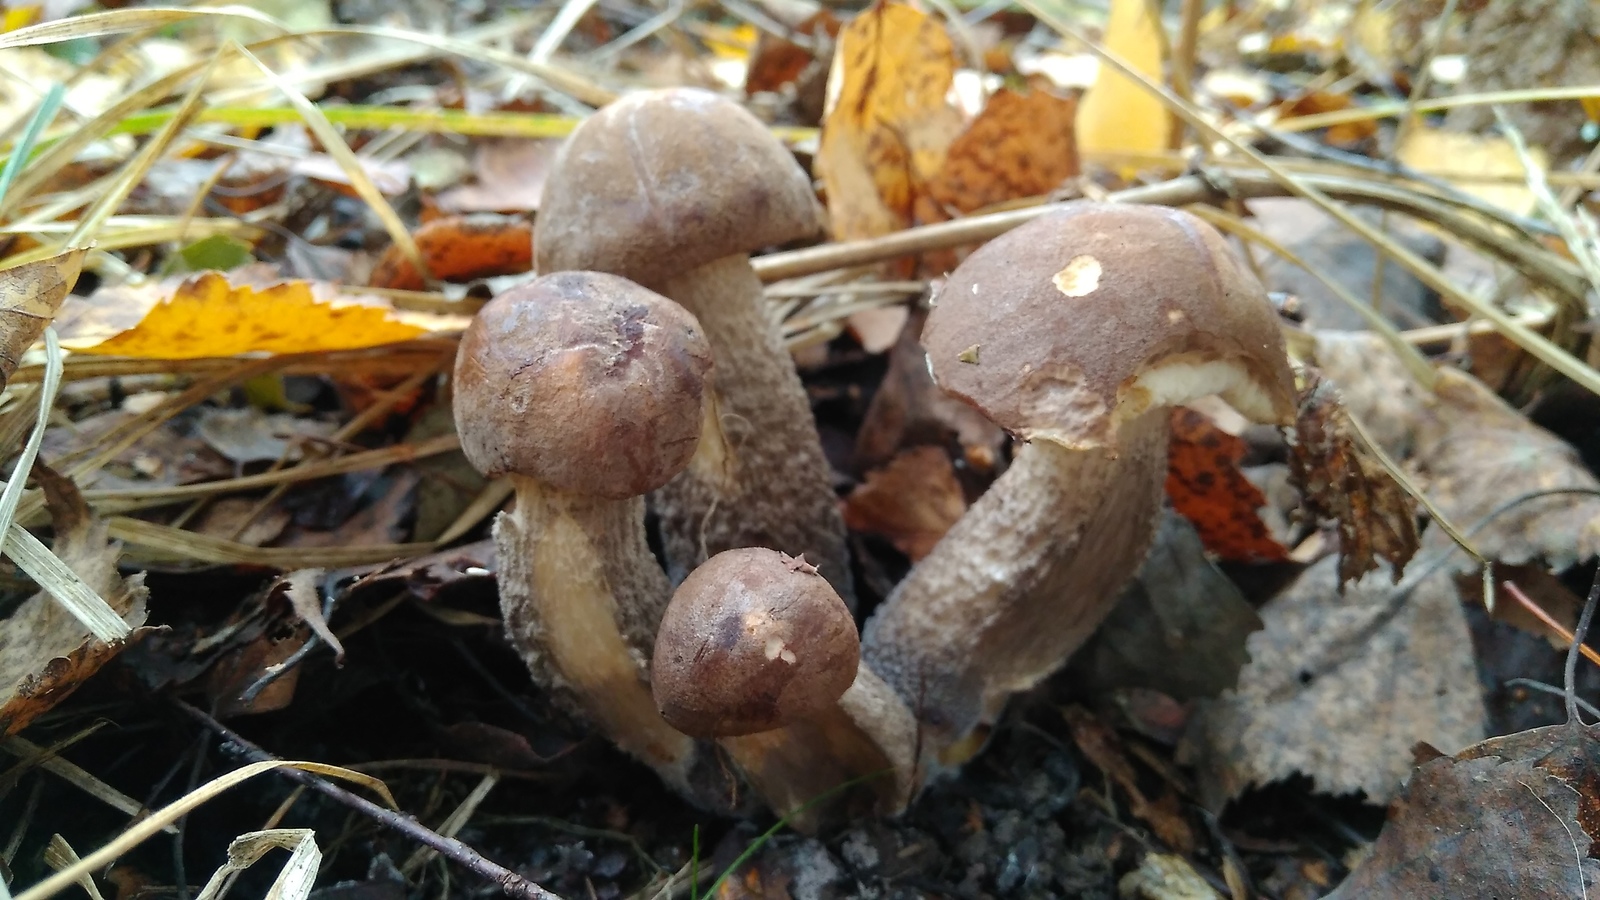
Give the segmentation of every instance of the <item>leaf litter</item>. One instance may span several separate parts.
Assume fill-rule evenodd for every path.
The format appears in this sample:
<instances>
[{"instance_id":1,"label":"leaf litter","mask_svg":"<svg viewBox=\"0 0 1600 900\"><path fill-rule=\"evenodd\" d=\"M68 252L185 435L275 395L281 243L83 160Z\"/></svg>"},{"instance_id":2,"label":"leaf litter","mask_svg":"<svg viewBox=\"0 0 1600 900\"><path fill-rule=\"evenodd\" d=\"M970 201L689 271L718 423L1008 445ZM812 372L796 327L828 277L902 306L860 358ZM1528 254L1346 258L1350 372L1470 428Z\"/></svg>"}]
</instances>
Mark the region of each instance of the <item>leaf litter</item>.
<instances>
[{"instance_id":1,"label":"leaf litter","mask_svg":"<svg viewBox=\"0 0 1600 900\"><path fill-rule=\"evenodd\" d=\"M1472 883L1508 894L1581 890L1593 828L1587 725L1488 739L1486 705L1552 659L1575 613L1569 589L1599 553L1592 440L1538 429L1520 409L1564 373L1586 389L1600 383L1584 364L1584 192L1596 186L1566 137L1591 125L1592 97L1501 97L1520 136L1463 124L1488 108L1467 97L1440 122L1392 124L1407 89L1424 112L1472 85L1584 84L1585 53L1534 67L1514 51L1532 19L1496 12L1509 36L1483 32L1475 2L1455 13L1352 9L1348 36L1298 1L1263 20L1249 6L1164 22L1135 0L1073 18L1117 58L1173 89L1159 97L1020 12L985 8L962 16L885 0L857 10L730 2L685 13L567 3L552 26L499 9L373 13L299 0L277 14L108 10L11 33L15 69L40 89L70 76L73 122L0 94L5 119L38 118L40 153L9 152L3 195L0 434L21 441L35 423L44 369L37 331L52 318L67 340L63 392L44 424L44 459L17 508L21 526L53 530L63 558L94 571L137 639L113 650L20 582L0 604L0 656L14 690L4 715L45 746L102 710L132 727L126 740L94 734L63 752L161 803L227 768L129 697L201 696L214 715L279 753L378 764L416 816L403 841L459 835L441 863L399 844L405 866L331 851L323 866L356 884L454 895L505 860L561 896L647 896L738 859L757 834L747 821L702 818L548 702L504 643L485 525L509 494L467 467L448 429L448 354L477 303L530 270L532 214L561 138L591 109L638 87L687 82L737 94L795 150L827 202L831 241L759 261L795 280L772 288L818 417L868 600L884 595L1012 462L1009 436L932 383L917 337L927 292L964 254L1058 196L1228 204L1274 232L1265 194L1331 193L1380 237L1329 220L1290 248L1402 328L1442 320L1444 329L1335 334L1323 307L1288 336L1307 373L1302 417L1290 439L1179 414L1161 535L1118 608L1062 675L1020 700L958 777L936 784L901 821L856 820L835 834L774 836L717 888L719 896L850 896L916 890L971 896L1312 896L1346 875L1308 832L1284 832L1260 788L1289 783L1391 805L1390 822L1340 892L1467 896ZM317 848L367 846L373 821L260 783L207 803L246 858L272 845L294 849L288 893L310 890ZM110 833L61 821L46 787L22 771L0 807L24 823L6 860L14 894ZM1257 143L1277 172L1175 126L1176 111ZM1499 584L1491 621L1474 559L1454 548L1447 523L1545 616ZM218 47L275 33L281 20L317 38L253 48L272 72ZM83 71L25 43L70 38L107 55ZM223 883L274 877L223 868L228 842L189 838ZM171 883L161 864L125 856L112 883ZM1498 285L1516 328L1482 310L1497 265L1519 274ZM1303 286L1272 260L1258 267L1273 290ZM1396 340L1424 348L1426 367L1399 362ZM1532 164L1563 201L1524 184ZM1429 842L1443 832L1469 853L1442 854ZM1513 653L1498 620L1527 633ZM173 31L115 42L153 23ZM1348 848L1359 827L1321 839Z\"/></svg>"}]
</instances>

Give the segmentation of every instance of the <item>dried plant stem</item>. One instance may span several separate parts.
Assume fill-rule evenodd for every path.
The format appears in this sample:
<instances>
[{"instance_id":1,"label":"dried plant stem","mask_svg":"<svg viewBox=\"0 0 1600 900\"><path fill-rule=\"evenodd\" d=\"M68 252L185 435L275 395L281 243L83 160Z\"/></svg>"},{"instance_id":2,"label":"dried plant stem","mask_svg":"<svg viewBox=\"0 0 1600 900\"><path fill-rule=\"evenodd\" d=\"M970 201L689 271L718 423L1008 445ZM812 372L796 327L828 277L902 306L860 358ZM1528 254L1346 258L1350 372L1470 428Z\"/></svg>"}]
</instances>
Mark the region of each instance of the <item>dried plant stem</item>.
<instances>
[{"instance_id":1,"label":"dried plant stem","mask_svg":"<svg viewBox=\"0 0 1600 900\"><path fill-rule=\"evenodd\" d=\"M456 839L440 835L408 816L382 807L311 773L290 768L276 770L286 777L353 809L377 823L396 831L437 852L442 856L499 885L506 895L521 900L562 900L562 898L483 856L475 850ZM204 712L180 700L173 700L173 705L180 711L220 737L237 751L240 756L253 763L278 759L234 732Z\"/></svg>"}]
</instances>

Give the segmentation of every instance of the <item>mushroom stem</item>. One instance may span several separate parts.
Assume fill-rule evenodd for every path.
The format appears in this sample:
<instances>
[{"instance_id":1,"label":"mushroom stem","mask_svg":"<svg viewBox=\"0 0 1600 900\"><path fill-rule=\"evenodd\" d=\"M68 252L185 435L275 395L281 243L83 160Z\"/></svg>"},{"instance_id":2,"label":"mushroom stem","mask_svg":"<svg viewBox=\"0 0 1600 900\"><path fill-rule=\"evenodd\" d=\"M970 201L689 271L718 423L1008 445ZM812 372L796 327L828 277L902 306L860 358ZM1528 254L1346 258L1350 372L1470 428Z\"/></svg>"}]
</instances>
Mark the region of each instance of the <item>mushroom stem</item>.
<instances>
[{"instance_id":1,"label":"mushroom stem","mask_svg":"<svg viewBox=\"0 0 1600 900\"><path fill-rule=\"evenodd\" d=\"M869 814L894 815L904 810L914 793L917 771L916 762L917 722L895 691L864 664L858 666L856 680L831 708L808 720L799 721L777 730L718 739L753 789L777 815L789 817L791 826L804 833L815 832L829 811L848 807L848 803L835 802L802 810L809 801L856 778L871 777L870 781L851 791L872 797Z\"/></svg>"},{"instance_id":2,"label":"mushroom stem","mask_svg":"<svg viewBox=\"0 0 1600 900\"><path fill-rule=\"evenodd\" d=\"M922 763L933 771L957 766L979 750L1009 696L1032 687L1052 672L1087 639L1114 606L1122 588L1148 552L1158 518L1165 475L1168 411L1163 406L1122 424L1115 449L1072 450L1044 438L1023 445L1012 464L898 586L863 630L863 661L886 680L913 709L924 726Z\"/></svg>"},{"instance_id":3,"label":"mushroom stem","mask_svg":"<svg viewBox=\"0 0 1600 900\"><path fill-rule=\"evenodd\" d=\"M663 541L673 582L681 582L688 572L711 556L728 549L761 546L805 555L853 609L854 599L842 519L806 391L784 345L778 323L768 315L762 284L745 254L727 256L668 278L655 288L696 315L713 350L721 376L713 386L732 470L709 479L705 468L691 467L653 495L651 503L661 517Z\"/></svg>"},{"instance_id":4,"label":"mushroom stem","mask_svg":"<svg viewBox=\"0 0 1600 900\"><path fill-rule=\"evenodd\" d=\"M695 755L695 741L669 726L656 709L648 681L647 662L656 626L672 591L647 544L642 496L617 501L548 489L533 478L513 475L516 508L498 518L494 527L502 611L514 643L541 682L570 693L577 704L620 748L652 766L677 789L691 793L689 770Z\"/></svg>"}]
</instances>

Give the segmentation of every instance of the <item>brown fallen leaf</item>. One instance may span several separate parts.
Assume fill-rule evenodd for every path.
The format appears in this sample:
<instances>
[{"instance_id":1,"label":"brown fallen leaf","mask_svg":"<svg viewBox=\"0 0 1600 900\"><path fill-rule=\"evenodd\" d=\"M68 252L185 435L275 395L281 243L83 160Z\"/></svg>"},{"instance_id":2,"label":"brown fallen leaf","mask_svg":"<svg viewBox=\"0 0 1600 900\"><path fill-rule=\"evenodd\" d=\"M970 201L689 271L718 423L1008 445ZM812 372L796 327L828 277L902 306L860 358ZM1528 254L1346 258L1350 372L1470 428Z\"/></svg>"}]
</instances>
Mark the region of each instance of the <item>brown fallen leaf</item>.
<instances>
[{"instance_id":1,"label":"brown fallen leaf","mask_svg":"<svg viewBox=\"0 0 1600 900\"><path fill-rule=\"evenodd\" d=\"M1473 529L1469 540L1488 558L1513 565L1539 561L1557 571L1600 554L1600 480L1588 470L1571 444L1528 421L1472 377L1451 369L1441 369L1434 405L1417 424L1415 462L1430 500L1461 529ZM1535 492L1573 488L1577 492L1524 501L1502 512L1504 505ZM1473 566L1464 554L1457 557L1462 566ZM1496 514L1485 525L1477 527L1489 515Z\"/></svg>"},{"instance_id":2,"label":"brown fallen leaf","mask_svg":"<svg viewBox=\"0 0 1600 900\"><path fill-rule=\"evenodd\" d=\"M980 113L950 145L944 164L928 186L928 194L934 202L956 212L967 213L998 203L1047 193L1080 172L1074 129L1077 101L1037 87L1024 93L1009 88L993 93Z\"/></svg>"},{"instance_id":3,"label":"brown fallen leaf","mask_svg":"<svg viewBox=\"0 0 1600 900\"><path fill-rule=\"evenodd\" d=\"M531 140L524 138L507 138L482 142L477 148L474 159L475 183L456 186L441 193L436 200L439 209L449 213L509 213L534 211L538 209L544 185L561 142L555 139Z\"/></svg>"},{"instance_id":4,"label":"brown fallen leaf","mask_svg":"<svg viewBox=\"0 0 1600 900\"><path fill-rule=\"evenodd\" d=\"M915 201L944 163L947 150L962 127L961 113L946 100L958 65L954 45L940 21L908 4L879 0L841 30L835 60L834 84L829 87L835 98L824 120L815 169L826 191L833 238L841 241L891 233L911 225Z\"/></svg>"},{"instance_id":5,"label":"brown fallen leaf","mask_svg":"<svg viewBox=\"0 0 1600 900\"><path fill-rule=\"evenodd\" d=\"M1137 772L1129 761L1121 740L1114 731L1082 707L1072 706L1062 709L1076 746L1108 779L1122 789L1129 797L1129 812L1147 824L1163 842L1178 853L1186 855L1194 850L1195 844L1193 829L1180 810L1177 794L1169 788L1157 800L1150 800L1140 788Z\"/></svg>"},{"instance_id":6,"label":"brown fallen leaf","mask_svg":"<svg viewBox=\"0 0 1600 900\"><path fill-rule=\"evenodd\" d=\"M422 224L412 236L432 275L440 280L462 282L483 278L527 272L532 268L532 224L524 218L486 213L442 217ZM391 245L379 260L368 279L370 286L400 290L423 290L427 285L418 270L398 247Z\"/></svg>"},{"instance_id":7,"label":"brown fallen leaf","mask_svg":"<svg viewBox=\"0 0 1600 900\"><path fill-rule=\"evenodd\" d=\"M39 340L58 312L77 280L87 249L74 249L44 260L0 271L0 389L4 388L24 353Z\"/></svg>"},{"instance_id":8,"label":"brown fallen leaf","mask_svg":"<svg viewBox=\"0 0 1600 900\"><path fill-rule=\"evenodd\" d=\"M973 407L945 394L933 381L927 367L926 354L919 339L926 312L914 311L890 353L888 369L866 412L858 433L853 462L857 472L887 464L901 448L923 443L943 446L953 439L960 445L967 463L979 472L992 472L1007 441L1006 434Z\"/></svg>"},{"instance_id":9,"label":"brown fallen leaf","mask_svg":"<svg viewBox=\"0 0 1600 900\"><path fill-rule=\"evenodd\" d=\"M1072 682L1091 694L1101 694L1119 688L1148 688L1180 700L1216 696L1237 684L1240 669L1250 660L1245 646L1248 636L1262 627L1261 619L1233 581L1213 566L1192 524L1169 509L1163 514L1150 555L1107 619L1069 664Z\"/></svg>"},{"instance_id":10,"label":"brown fallen leaf","mask_svg":"<svg viewBox=\"0 0 1600 900\"><path fill-rule=\"evenodd\" d=\"M924 445L902 451L887 465L869 473L864 483L855 488L843 504L844 519L849 529L882 535L914 562L926 555L966 509L964 494L948 456L942 447Z\"/></svg>"},{"instance_id":11,"label":"brown fallen leaf","mask_svg":"<svg viewBox=\"0 0 1600 900\"><path fill-rule=\"evenodd\" d=\"M1306 367L1293 438L1290 442L1291 481L1301 493L1306 511L1317 519L1336 523L1339 540L1339 579L1342 584L1380 567L1379 558L1390 562L1393 580L1398 584L1407 563L1415 553L1419 542L1413 500L1358 441L1335 387L1311 367Z\"/></svg>"},{"instance_id":12,"label":"brown fallen leaf","mask_svg":"<svg viewBox=\"0 0 1600 900\"><path fill-rule=\"evenodd\" d=\"M1315 338L1315 364L1324 378L1338 386L1339 396L1348 412L1360 420L1375 444L1396 460L1408 458L1414 448L1416 423L1425 416L1430 400L1429 392L1410 376L1399 358L1380 337L1369 332L1339 331L1318 331Z\"/></svg>"},{"instance_id":13,"label":"brown fallen leaf","mask_svg":"<svg viewBox=\"0 0 1600 900\"><path fill-rule=\"evenodd\" d=\"M1492 739L1467 749L1454 758L1442 756L1421 764L1390 808L1386 824L1364 861L1328 898L1388 897L1433 898L1487 897L1580 897L1600 881L1600 863L1589 854L1600 820L1600 737L1593 727L1569 723Z\"/></svg>"},{"instance_id":14,"label":"brown fallen leaf","mask_svg":"<svg viewBox=\"0 0 1600 900\"><path fill-rule=\"evenodd\" d=\"M1411 768L1410 747L1420 740L1453 749L1482 739L1486 713L1467 623L1453 580L1442 571L1395 586L1381 573L1370 574L1339 591L1338 560L1328 556L1306 570L1290 587L1259 610L1265 627L1246 642L1251 658L1240 674L1238 687L1215 700L1201 701L1185 740L1183 758L1197 767L1202 801L1215 810L1249 789L1301 774L1313 779L1316 791L1335 795L1363 791L1371 803L1391 799Z\"/></svg>"},{"instance_id":15,"label":"brown fallen leaf","mask_svg":"<svg viewBox=\"0 0 1600 900\"><path fill-rule=\"evenodd\" d=\"M0 621L0 737L14 734L69 696L102 666L153 629L144 628L148 593L141 574L124 578L116 571L121 545L108 541L106 524L92 515L72 481L36 464L33 474L47 498L57 536L52 550L135 630L127 639L109 645L94 638L71 614L42 590L26 600L7 618Z\"/></svg>"},{"instance_id":16,"label":"brown fallen leaf","mask_svg":"<svg viewBox=\"0 0 1600 900\"><path fill-rule=\"evenodd\" d=\"M321 568L309 568L293 571L282 576L268 589L270 593L281 588L295 614L334 650L336 665L343 666L345 653L342 644L329 626L324 614L320 583L326 574L326 570Z\"/></svg>"},{"instance_id":17,"label":"brown fallen leaf","mask_svg":"<svg viewBox=\"0 0 1600 900\"><path fill-rule=\"evenodd\" d=\"M752 55L746 75L745 88L747 95L792 90L794 106L803 123L815 123L821 120L826 103L826 90L830 66L842 23L830 10L821 9L793 27L793 34L807 38L811 46L804 47L788 39L763 30Z\"/></svg>"},{"instance_id":18,"label":"brown fallen leaf","mask_svg":"<svg viewBox=\"0 0 1600 900\"><path fill-rule=\"evenodd\" d=\"M1284 561L1289 552L1274 538L1258 511L1268 503L1265 494L1239 469L1248 449L1243 439L1219 429L1203 412L1179 406L1172 411L1166 493L1175 510L1193 523L1206 549L1227 561L1256 562Z\"/></svg>"}]
</instances>

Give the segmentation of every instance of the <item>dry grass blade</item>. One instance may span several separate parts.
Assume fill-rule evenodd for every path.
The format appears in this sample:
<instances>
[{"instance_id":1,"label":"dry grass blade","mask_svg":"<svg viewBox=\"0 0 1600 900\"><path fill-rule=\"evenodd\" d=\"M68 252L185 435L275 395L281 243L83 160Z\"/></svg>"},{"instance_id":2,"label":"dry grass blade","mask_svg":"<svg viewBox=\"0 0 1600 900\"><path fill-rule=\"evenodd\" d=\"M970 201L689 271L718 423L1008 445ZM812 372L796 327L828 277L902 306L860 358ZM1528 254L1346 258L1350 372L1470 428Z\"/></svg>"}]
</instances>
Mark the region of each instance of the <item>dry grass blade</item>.
<instances>
[{"instance_id":1,"label":"dry grass blade","mask_svg":"<svg viewBox=\"0 0 1600 900\"><path fill-rule=\"evenodd\" d=\"M15 896L14 900L44 900L57 894L83 877L98 870L160 832L166 826L229 789L266 772L288 767L361 784L378 794L383 801L392 808L399 808L384 783L378 779L345 768L312 762L272 760L249 764L212 780L129 828L107 844L76 863Z\"/></svg>"},{"instance_id":2,"label":"dry grass blade","mask_svg":"<svg viewBox=\"0 0 1600 900\"><path fill-rule=\"evenodd\" d=\"M227 849L227 862L212 875L196 900L221 900L231 888L239 873L252 866L273 849L290 850L290 857L265 895L266 900L304 900L310 894L323 856L316 843L314 829L270 829L240 835L234 838Z\"/></svg>"},{"instance_id":3,"label":"dry grass blade","mask_svg":"<svg viewBox=\"0 0 1600 900\"><path fill-rule=\"evenodd\" d=\"M30 758L37 759L37 767L66 781L85 793L113 808L130 816L140 816L146 811L142 804L107 784L80 767L60 757L58 747L43 747L14 734L0 742L0 749L24 759ZM177 834L178 830L174 825L163 830L170 834Z\"/></svg>"},{"instance_id":4,"label":"dry grass blade","mask_svg":"<svg viewBox=\"0 0 1600 900\"><path fill-rule=\"evenodd\" d=\"M256 22L280 32L290 31L283 23L255 9L232 5L190 9L153 7L111 10L92 13L26 27L0 36L0 50L112 35L155 28L162 28L195 19L210 18L241 18Z\"/></svg>"},{"instance_id":5,"label":"dry grass blade","mask_svg":"<svg viewBox=\"0 0 1600 900\"><path fill-rule=\"evenodd\" d=\"M223 564L255 565L279 569L291 569L307 567L341 567L386 562L414 557L438 549L435 543L386 544L348 547L297 547L263 548L136 519L118 516L108 519L109 535L130 545L156 551L177 561Z\"/></svg>"},{"instance_id":6,"label":"dry grass blade","mask_svg":"<svg viewBox=\"0 0 1600 900\"><path fill-rule=\"evenodd\" d=\"M1312 131L1336 125L1403 116L1409 113L1419 114L1445 111L1461 107L1590 99L1600 94L1600 85L1574 85L1570 86L1530 88L1469 94L1419 100L1413 105L1406 102L1392 102L1294 117L1278 124L1278 130L1299 132Z\"/></svg>"},{"instance_id":7,"label":"dry grass blade","mask_svg":"<svg viewBox=\"0 0 1600 900\"><path fill-rule=\"evenodd\" d=\"M426 278L429 268L404 223L376 186L344 139L319 108L247 49L232 45L254 64L300 115L304 123L344 172L352 187L378 218L394 243Z\"/></svg>"}]
</instances>

